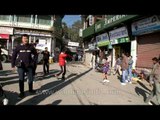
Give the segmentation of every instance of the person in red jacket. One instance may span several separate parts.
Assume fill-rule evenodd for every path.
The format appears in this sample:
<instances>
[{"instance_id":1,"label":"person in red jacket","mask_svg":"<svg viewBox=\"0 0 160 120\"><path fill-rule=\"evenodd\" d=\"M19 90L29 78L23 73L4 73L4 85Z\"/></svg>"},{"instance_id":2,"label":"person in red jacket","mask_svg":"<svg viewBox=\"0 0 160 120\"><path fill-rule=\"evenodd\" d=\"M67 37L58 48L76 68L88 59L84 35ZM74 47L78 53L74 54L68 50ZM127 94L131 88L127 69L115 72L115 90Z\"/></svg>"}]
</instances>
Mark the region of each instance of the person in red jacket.
<instances>
[{"instance_id":1,"label":"person in red jacket","mask_svg":"<svg viewBox=\"0 0 160 120\"><path fill-rule=\"evenodd\" d=\"M66 57L71 57L71 58L73 57L68 54L66 54L67 49L64 48L59 55L59 65L61 69L61 71L57 74L54 75L54 77L58 77L61 73L62 75L62 80L65 80L66 68Z\"/></svg>"}]
</instances>

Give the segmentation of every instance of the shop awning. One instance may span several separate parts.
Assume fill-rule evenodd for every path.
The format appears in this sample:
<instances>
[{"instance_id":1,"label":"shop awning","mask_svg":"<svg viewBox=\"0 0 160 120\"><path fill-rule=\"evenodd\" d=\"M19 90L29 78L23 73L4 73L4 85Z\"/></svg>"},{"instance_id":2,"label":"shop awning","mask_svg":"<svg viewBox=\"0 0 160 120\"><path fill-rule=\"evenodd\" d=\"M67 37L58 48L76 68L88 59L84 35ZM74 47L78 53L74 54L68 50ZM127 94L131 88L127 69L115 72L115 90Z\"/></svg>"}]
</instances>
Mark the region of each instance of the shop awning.
<instances>
[{"instance_id":1,"label":"shop awning","mask_svg":"<svg viewBox=\"0 0 160 120\"><path fill-rule=\"evenodd\" d=\"M0 39L9 39L9 34L0 34Z\"/></svg>"}]
</instances>

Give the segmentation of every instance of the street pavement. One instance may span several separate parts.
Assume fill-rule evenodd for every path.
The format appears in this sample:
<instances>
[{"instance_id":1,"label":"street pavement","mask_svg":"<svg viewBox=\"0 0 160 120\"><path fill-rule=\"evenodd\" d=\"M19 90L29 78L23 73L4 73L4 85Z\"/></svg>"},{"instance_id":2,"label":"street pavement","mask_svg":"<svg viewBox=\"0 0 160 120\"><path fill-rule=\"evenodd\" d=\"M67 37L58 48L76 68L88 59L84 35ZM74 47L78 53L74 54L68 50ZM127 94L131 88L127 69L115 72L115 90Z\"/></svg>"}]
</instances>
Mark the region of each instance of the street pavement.
<instances>
[{"instance_id":1,"label":"street pavement","mask_svg":"<svg viewBox=\"0 0 160 120\"><path fill-rule=\"evenodd\" d=\"M85 65L80 63L67 63L66 81L60 80L61 76L57 77L53 77L53 74L57 73L60 69L57 63L50 64L50 72L48 76L43 76L43 65L38 65L37 70L37 76L36 81L34 84L34 88L38 92L34 95L30 95L28 92L28 85L26 80L25 83L25 90L26 96L24 99L20 100L17 99L19 91L18 76L17 72L13 72L11 69L10 63L3 63L4 71L0 71L0 83L2 84L6 94L9 100L9 105L148 105L144 101L149 94L152 88L149 85L145 80L143 81L135 82L132 84L127 83L126 87L120 84L120 81L116 75L110 75L108 78L111 82L103 84L102 81L102 73L96 72L92 69ZM152 101L156 104L155 100Z\"/></svg>"}]
</instances>

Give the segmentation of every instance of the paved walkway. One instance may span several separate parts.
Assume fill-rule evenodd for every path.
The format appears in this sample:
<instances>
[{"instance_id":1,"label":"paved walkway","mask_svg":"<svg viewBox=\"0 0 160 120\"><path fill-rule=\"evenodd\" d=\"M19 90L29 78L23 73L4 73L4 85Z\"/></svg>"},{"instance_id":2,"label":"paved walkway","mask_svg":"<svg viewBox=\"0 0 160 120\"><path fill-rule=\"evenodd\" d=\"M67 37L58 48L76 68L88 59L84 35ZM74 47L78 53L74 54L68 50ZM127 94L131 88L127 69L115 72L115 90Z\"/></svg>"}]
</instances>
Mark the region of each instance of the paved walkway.
<instances>
[{"instance_id":1,"label":"paved walkway","mask_svg":"<svg viewBox=\"0 0 160 120\"><path fill-rule=\"evenodd\" d=\"M63 81L59 78L53 77L53 73L54 74L60 70L60 69L57 63L55 63L50 65L50 74L47 76L43 77L42 74L42 65L39 65L37 69L38 74L38 78L36 82L34 83L34 87L37 91L37 94L33 95L29 95L27 82L25 82L25 86L26 96L25 98L19 101L17 98L19 90L18 83L18 76L15 72L11 74L10 64L3 64L4 69L5 71L4 72L0 72L0 81L3 85L10 102L11 105L146 105L146 103L144 103L145 98L149 94L151 89L146 81L138 82L135 84L129 84L129 83L125 86L121 86L119 79L115 76L112 75L107 78L111 81L109 83L103 84L102 83L102 74L94 71L95 70L91 69L84 65L73 63L75 64L68 63L67 66L67 72L66 77L67 77L65 81Z\"/></svg>"}]
</instances>

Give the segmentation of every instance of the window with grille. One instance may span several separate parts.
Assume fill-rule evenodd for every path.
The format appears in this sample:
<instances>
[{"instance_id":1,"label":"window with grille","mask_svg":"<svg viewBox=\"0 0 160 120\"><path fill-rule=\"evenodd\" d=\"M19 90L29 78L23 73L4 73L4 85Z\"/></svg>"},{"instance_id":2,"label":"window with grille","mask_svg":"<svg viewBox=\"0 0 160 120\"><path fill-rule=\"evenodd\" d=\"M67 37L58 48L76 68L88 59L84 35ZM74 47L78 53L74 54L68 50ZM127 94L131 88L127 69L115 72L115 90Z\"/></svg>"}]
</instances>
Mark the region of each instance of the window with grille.
<instances>
[{"instance_id":1,"label":"window with grille","mask_svg":"<svg viewBox=\"0 0 160 120\"><path fill-rule=\"evenodd\" d=\"M7 21L9 21L10 15L0 15L0 20Z\"/></svg>"},{"instance_id":2,"label":"window with grille","mask_svg":"<svg viewBox=\"0 0 160 120\"><path fill-rule=\"evenodd\" d=\"M30 23L31 17L31 15L19 15L17 16L18 22L21 22Z\"/></svg>"},{"instance_id":3,"label":"window with grille","mask_svg":"<svg viewBox=\"0 0 160 120\"><path fill-rule=\"evenodd\" d=\"M45 16L38 16L38 24L43 25L51 25L51 16L47 15Z\"/></svg>"}]
</instances>

